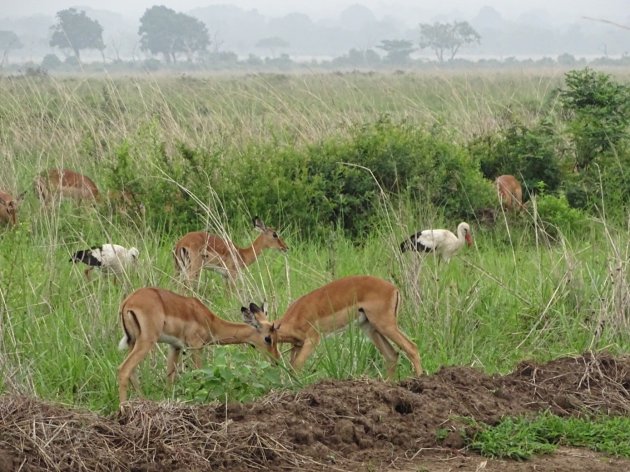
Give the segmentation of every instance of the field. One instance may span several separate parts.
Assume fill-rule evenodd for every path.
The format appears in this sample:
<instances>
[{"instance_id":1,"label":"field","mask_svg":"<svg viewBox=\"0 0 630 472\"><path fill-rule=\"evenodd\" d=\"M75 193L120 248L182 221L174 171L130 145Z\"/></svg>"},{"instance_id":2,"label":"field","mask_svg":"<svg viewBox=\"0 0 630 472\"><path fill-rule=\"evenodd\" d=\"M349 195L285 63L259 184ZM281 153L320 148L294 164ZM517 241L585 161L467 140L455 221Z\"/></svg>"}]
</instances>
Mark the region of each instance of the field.
<instances>
[{"instance_id":1,"label":"field","mask_svg":"<svg viewBox=\"0 0 630 472\"><path fill-rule=\"evenodd\" d=\"M162 76L100 78L2 77L0 103L0 189L26 194L20 208L19 225L0 232L0 470L96 470L98 462L108 470L253 469L357 470L361 463L372 470L449 470L455 464L472 471L488 459L487 470L529 470L537 464L557 470L628 470L628 450L603 447L605 442L623 444L630 406L630 322L630 237L626 208L587 213L582 226L548 226L532 205L520 215L499 213L494 225L470 218L475 243L445 265L433 257L399 252L400 241L421 228L457 226L438 206L379 188L376 173L372 218L352 234L333 222L307 234L291 207L305 198L297 193L274 202L273 173L263 173L265 161L289 149L325 149L330 140L350 139L357 128L384 118L442 134L462 149L476 137L497 131L514 114L527 126L555 107L553 91L564 85L562 72L475 73L276 75L229 77ZM173 270L173 243L187 230L208 228L245 246L255 238L250 219L257 214L279 231L291 250L285 255L269 250L243 274L234 293L226 290L220 276L207 270L194 293L218 315L238 322L242 305L267 301L278 318L294 299L332 280L349 274L371 274L390 280L402 290L399 325L418 346L427 376L415 380L408 360L401 355L395 383L386 383L381 357L356 326L324 340L303 371L294 374L287 363L276 367L249 347L207 347L204 370L186 369L171 389L165 383L165 348L149 356L140 370L144 400L134 390L128 409L118 413L116 370L125 355L116 349L122 333L118 317L119 302L133 289L150 285L186 292ZM142 209L104 203L94 207L66 202L44 209L32 191L32 180L44 169L63 165L90 175L105 194L117 181L120 156L131 157L132 180L153 180L160 193L173 187L186 197L169 203L145 192ZM551 450L491 450L482 424L501 425L506 418L537 418L546 414L585 419L593 432L599 421L622 421L618 435L592 444L560 432L548 444L591 449L599 453L569 451L529 462L496 461L486 456L522 458ZM108 241L140 248L140 266L119 283L98 273L90 282L68 259L73 251ZM186 152L214 158L222 167L203 169L195 183L179 181ZM243 165L257 164L229 197L217 190L249 172ZM272 187L267 194L256 193L257 187ZM628 74L616 73L618 81L627 82Z\"/></svg>"}]
</instances>

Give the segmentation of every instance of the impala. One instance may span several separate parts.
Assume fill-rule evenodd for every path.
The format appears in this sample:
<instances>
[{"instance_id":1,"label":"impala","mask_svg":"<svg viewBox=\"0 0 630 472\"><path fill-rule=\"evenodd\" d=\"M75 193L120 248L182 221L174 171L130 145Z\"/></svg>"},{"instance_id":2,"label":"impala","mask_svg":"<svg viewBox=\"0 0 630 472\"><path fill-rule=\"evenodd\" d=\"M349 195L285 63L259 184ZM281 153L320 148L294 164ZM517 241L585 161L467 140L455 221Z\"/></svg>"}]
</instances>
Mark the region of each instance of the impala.
<instances>
[{"instance_id":1,"label":"impala","mask_svg":"<svg viewBox=\"0 0 630 472\"><path fill-rule=\"evenodd\" d=\"M14 199L10 194L0 190L0 223L3 223L15 226L17 223L17 216L18 204L20 197L18 199Z\"/></svg>"},{"instance_id":2,"label":"impala","mask_svg":"<svg viewBox=\"0 0 630 472\"><path fill-rule=\"evenodd\" d=\"M41 201L45 203L49 203L56 199L65 197L80 201L87 200L97 200L99 197L99 190L93 181L88 177L68 169L51 169L36 177L34 184L36 193Z\"/></svg>"},{"instance_id":3,"label":"impala","mask_svg":"<svg viewBox=\"0 0 630 472\"><path fill-rule=\"evenodd\" d=\"M191 348L193 362L196 368L201 368L201 358L200 349L206 344L249 344L277 359L280 357L277 347L277 332L275 326L269 323L262 324L247 311L243 311L244 323L234 323L220 318L213 313L198 299L179 295L171 291L158 288L146 287L135 291L122 302L119 313L121 318L124 335L119 344L121 350L130 349L129 353L118 369L119 399L121 404L127 400L128 383L131 379L132 386L139 392L139 384L134 373L137 366L157 343L168 343L170 347L167 364L167 379L171 385L175 378L177 361L182 350Z\"/></svg>"},{"instance_id":4,"label":"impala","mask_svg":"<svg viewBox=\"0 0 630 472\"><path fill-rule=\"evenodd\" d=\"M411 362L416 375L422 375L421 361L416 345L402 333L397 324L397 316L400 304L400 292L394 285L384 280L370 276L349 276L329 283L301 297L291 304L281 319L275 324L278 343L292 343L291 364L296 371L301 368L320 342L322 336L345 327L351 322L356 319L364 332L385 358L387 376L390 380L395 373L398 356L390 341L403 350ZM251 302L249 312L263 325L269 325L264 304L262 308ZM245 313L247 308L240 308Z\"/></svg>"},{"instance_id":5,"label":"impala","mask_svg":"<svg viewBox=\"0 0 630 472\"><path fill-rule=\"evenodd\" d=\"M512 175L501 175L496 178L495 181L498 197L502 207L506 210L514 210L518 211L523 208L522 197L522 187L518 180Z\"/></svg>"},{"instance_id":6,"label":"impala","mask_svg":"<svg viewBox=\"0 0 630 472\"><path fill-rule=\"evenodd\" d=\"M266 226L257 216L253 221L254 227L262 232L249 247L243 248L237 247L229 240L201 231L188 233L177 242L174 250L174 254L176 270L189 282L198 281L203 267L208 268L221 273L228 283L234 284L239 270L252 264L265 249L275 249L285 252L289 249L275 230Z\"/></svg>"}]
</instances>

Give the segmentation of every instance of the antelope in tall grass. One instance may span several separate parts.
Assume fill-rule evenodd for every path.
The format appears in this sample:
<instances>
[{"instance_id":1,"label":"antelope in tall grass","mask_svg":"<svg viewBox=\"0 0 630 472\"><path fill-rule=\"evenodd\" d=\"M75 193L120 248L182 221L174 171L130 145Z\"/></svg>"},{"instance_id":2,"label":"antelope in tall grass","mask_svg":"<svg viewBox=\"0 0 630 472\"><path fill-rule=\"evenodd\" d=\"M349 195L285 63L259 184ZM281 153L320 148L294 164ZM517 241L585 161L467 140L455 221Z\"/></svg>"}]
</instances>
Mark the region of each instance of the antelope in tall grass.
<instances>
[{"instance_id":1,"label":"antelope in tall grass","mask_svg":"<svg viewBox=\"0 0 630 472\"><path fill-rule=\"evenodd\" d=\"M17 217L19 201L20 201L24 194L23 194L17 198L13 198L11 194L0 190L0 223L6 224L12 226L17 225Z\"/></svg>"},{"instance_id":2,"label":"antelope in tall grass","mask_svg":"<svg viewBox=\"0 0 630 472\"><path fill-rule=\"evenodd\" d=\"M386 366L387 378L392 379L395 373L398 355L390 341L399 347L410 360L416 375L422 375L421 361L417 346L398 328L397 319L400 302L400 291L390 282L372 276L360 275L341 278L319 288L299 298L290 305L285 313L275 324L278 343L292 343L291 364L296 371L301 368L319 344L322 336L347 327L352 321L357 320L360 327L384 357ZM252 302L248 308L241 308L242 313L248 311L263 325L272 326L268 319L264 303L261 308Z\"/></svg>"},{"instance_id":3,"label":"antelope in tall grass","mask_svg":"<svg viewBox=\"0 0 630 472\"><path fill-rule=\"evenodd\" d=\"M121 319L124 335L119 344L119 349L130 349L129 353L118 369L119 400L121 404L126 401L129 381L139 393L139 383L134 373L136 368L157 343L167 343L170 347L167 363L167 378L170 385L175 381L177 364L181 351L187 348L191 348L193 362L196 368L201 368L201 356L200 349L207 344L248 344L278 360L280 356L277 347L277 332L273 323L260 323L246 310L242 312L245 323L237 323L224 320L214 314L198 299L179 295L171 291L147 286L134 292L121 303L119 313Z\"/></svg>"},{"instance_id":4,"label":"antelope in tall grass","mask_svg":"<svg viewBox=\"0 0 630 472\"><path fill-rule=\"evenodd\" d=\"M257 216L253 221L254 227L261 232L251 245L244 248L238 247L231 241L203 231L190 232L181 238L175 245L174 254L176 270L188 283L198 282L202 268L208 268L221 274L230 286L234 286L239 271L255 262L260 254L267 249L276 249L282 252L286 252L288 248L275 229L266 226Z\"/></svg>"},{"instance_id":5,"label":"antelope in tall grass","mask_svg":"<svg viewBox=\"0 0 630 472\"><path fill-rule=\"evenodd\" d=\"M512 175L500 175L495 180L495 184L499 200L501 205L504 210L508 211L512 210L519 211L523 208L522 195L522 187L518 180Z\"/></svg>"},{"instance_id":6,"label":"antelope in tall grass","mask_svg":"<svg viewBox=\"0 0 630 472\"><path fill-rule=\"evenodd\" d=\"M85 200L90 201L95 201L99 199L100 195L99 191L95 183L88 177L68 169L51 169L38 176L35 180L34 185L36 193L41 201L46 204L50 203L61 198L67 198L76 200L80 202Z\"/></svg>"}]
</instances>

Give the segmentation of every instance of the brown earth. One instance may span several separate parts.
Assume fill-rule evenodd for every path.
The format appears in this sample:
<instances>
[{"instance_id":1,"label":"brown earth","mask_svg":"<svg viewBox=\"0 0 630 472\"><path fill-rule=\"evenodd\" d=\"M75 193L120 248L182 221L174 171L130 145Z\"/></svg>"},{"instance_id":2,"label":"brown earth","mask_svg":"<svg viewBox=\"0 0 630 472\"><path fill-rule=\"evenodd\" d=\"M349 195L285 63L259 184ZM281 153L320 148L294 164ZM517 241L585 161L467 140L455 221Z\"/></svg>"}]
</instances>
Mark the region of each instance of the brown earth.
<instances>
[{"instance_id":1,"label":"brown earth","mask_svg":"<svg viewBox=\"0 0 630 472\"><path fill-rule=\"evenodd\" d=\"M494 471L630 471L630 460L609 457L581 449L560 448L556 453L521 462L485 458L465 449L460 418L471 417L480 422L495 424L504 416L531 415L547 410L562 416L599 414L630 415L630 357L615 358L605 354L587 354L575 358L562 358L543 365L524 361L511 375L491 377L471 368L447 367L433 375L410 379L394 384L371 380L323 381L297 392L275 392L251 404L217 404L202 406L135 401L128 404L124 411L110 417L50 404L32 398L13 396L0 396L0 472L15 470L34 471L52 470L127 471L275 470ZM438 432L447 430L446 440L438 440Z\"/></svg>"}]
</instances>

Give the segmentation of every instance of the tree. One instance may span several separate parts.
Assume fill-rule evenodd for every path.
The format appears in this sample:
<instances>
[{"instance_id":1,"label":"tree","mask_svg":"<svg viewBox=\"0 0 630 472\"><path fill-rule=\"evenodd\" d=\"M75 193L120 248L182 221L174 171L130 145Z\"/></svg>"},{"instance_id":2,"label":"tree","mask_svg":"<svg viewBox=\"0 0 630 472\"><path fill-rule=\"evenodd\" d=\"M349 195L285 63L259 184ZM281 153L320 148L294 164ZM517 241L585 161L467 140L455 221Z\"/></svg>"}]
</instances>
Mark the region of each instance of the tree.
<instances>
[{"instance_id":1,"label":"tree","mask_svg":"<svg viewBox=\"0 0 630 472\"><path fill-rule=\"evenodd\" d=\"M289 42L279 37L276 36L264 38L258 41L255 46L258 48L269 49L272 56L275 56L275 52L277 49L286 48L290 46Z\"/></svg>"},{"instance_id":2,"label":"tree","mask_svg":"<svg viewBox=\"0 0 630 472\"><path fill-rule=\"evenodd\" d=\"M444 62L444 57L447 52L451 55L448 60L453 60L462 45L473 43L479 43L481 37L472 27L469 23L465 22L443 23L437 22L433 24L424 23L420 25L420 40L419 45L421 49L429 48L433 50L440 62Z\"/></svg>"},{"instance_id":3,"label":"tree","mask_svg":"<svg viewBox=\"0 0 630 472\"><path fill-rule=\"evenodd\" d=\"M2 60L0 64L8 63L8 55L10 50L18 49L23 47L22 43L16 34L12 31L0 31L0 51L2 51Z\"/></svg>"},{"instance_id":4,"label":"tree","mask_svg":"<svg viewBox=\"0 0 630 472\"><path fill-rule=\"evenodd\" d=\"M176 62L178 53L185 53L191 62L195 53L204 52L210 43L208 31L204 23L196 18L185 14L176 12L164 6L153 6L145 11L140 20L139 34L141 37L140 44L141 49L152 54L162 54L167 63Z\"/></svg>"},{"instance_id":5,"label":"tree","mask_svg":"<svg viewBox=\"0 0 630 472\"><path fill-rule=\"evenodd\" d=\"M376 46L377 48L382 49L388 53L385 58L385 62L392 64L400 65L408 63L410 59L410 54L415 51L412 41L402 40L382 40L380 45Z\"/></svg>"},{"instance_id":6,"label":"tree","mask_svg":"<svg viewBox=\"0 0 630 472\"><path fill-rule=\"evenodd\" d=\"M103 29L99 22L88 17L84 11L78 11L74 8L58 11L56 16L59 22L51 27L52 35L49 43L51 47L58 47L63 50L68 49L72 50L76 58L80 60L80 51L84 49L97 49L102 53L105 48L102 37Z\"/></svg>"}]
</instances>

